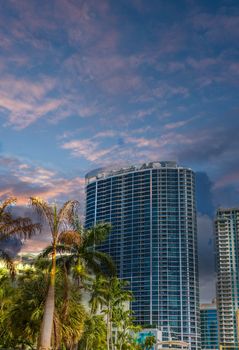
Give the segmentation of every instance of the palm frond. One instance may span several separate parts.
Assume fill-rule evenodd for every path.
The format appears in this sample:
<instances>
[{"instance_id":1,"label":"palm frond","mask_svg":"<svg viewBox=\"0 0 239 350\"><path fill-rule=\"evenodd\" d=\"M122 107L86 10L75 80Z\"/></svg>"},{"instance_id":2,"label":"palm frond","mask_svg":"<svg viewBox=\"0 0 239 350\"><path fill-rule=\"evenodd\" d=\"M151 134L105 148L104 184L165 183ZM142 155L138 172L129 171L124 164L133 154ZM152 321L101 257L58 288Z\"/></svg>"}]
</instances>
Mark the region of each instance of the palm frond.
<instances>
[{"instance_id":1,"label":"palm frond","mask_svg":"<svg viewBox=\"0 0 239 350\"><path fill-rule=\"evenodd\" d=\"M52 254L53 250L53 249L52 245L49 245L39 254L37 260L39 260L43 258L47 258L48 256ZM64 244L58 244L57 243L56 248L57 253L69 253L71 249L67 246Z\"/></svg>"},{"instance_id":2,"label":"palm frond","mask_svg":"<svg viewBox=\"0 0 239 350\"><path fill-rule=\"evenodd\" d=\"M86 230L84 236L84 241L83 245L87 246L91 246L98 245L104 241L107 237L109 234L111 229L111 225L107 223L99 223L91 228Z\"/></svg>"},{"instance_id":3,"label":"palm frond","mask_svg":"<svg viewBox=\"0 0 239 350\"><path fill-rule=\"evenodd\" d=\"M76 200L70 200L66 202L59 211L58 216L59 222L67 221L68 222L72 220L75 216L76 214L76 210L77 210L79 206L79 202Z\"/></svg>"},{"instance_id":4,"label":"palm frond","mask_svg":"<svg viewBox=\"0 0 239 350\"><path fill-rule=\"evenodd\" d=\"M62 327L59 315L57 313L55 309L53 320L53 333L52 338L55 350L56 349L58 349L60 345L61 341L61 327Z\"/></svg>"},{"instance_id":5,"label":"palm frond","mask_svg":"<svg viewBox=\"0 0 239 350\"><path fill-rule=\"evenodd\" d=\"M70 246L75 245L80 245L81 241L81 239L80 235L77 231L71 230L66 230L62 232L61 232L58 239L60 243L66 244Z\"/></svg>"},{"instance_id":6,"label":"palm frond","mask_svg":"<svg viewBox=\"0 0 239 350\"><path fill-rule=\"evenodd\" d=\"M41 225L38 223L32 223L31 219L29 218L25 218L19 217L15 219L5 218L3 219L0 225L0 231L1 233L0 240L3 240L11 236L16 235L17 235L24 238L29 238L33 235L41 231Z\"/></svg>"},{"instance_id":7,"label":"palm frond","mask_svg":"<svg viewBox=\"0 0 239 350\"><path fill-rule=\"evenodd\" d=\"M31 205L35 210L39 217L48 223L52 233L54 230L54 212L52 207L45 201L40 198L36 197L30 197L30 203Z\"/></svg>"},{"instance_id":8,"label":"palm frond","mask_svg":"<svg viewBox=\"0 0 239 350\"><path fill-rule=\"evenodd\" d=\"M9 198L3 201L0 205L0 217L1 215L9 205L14 204L16 203L17 199L14 197L9 197Z\"/></svg>"},{"instance_id":9,"label":"palm frond","mask_svg":"<svg viewBox=\"0 0 239 350\"><path fill-rule=\"evenodd\" d=\"M12 279L15 277L16 272L13 260L12 259L8 253L0 249L0 258L5 264L11 275Z\"/></svg>"},{"instance_id":10,"label":"palm frond","mask_svg":"<svg viewBox=\"0 0 239 350\"><path fill-rule=\"evenodd\" d=\"M90 268L95 272L101 273L105 275L111 275L111 276L116 274L116 268L114 263L111 257L106 253L99 251L96 250L92 251L88 251L85 256L86 259L88 263L89 268Z\"/></svg>"},{"instance_id":11,"label":"palm frond","mask_svg":"<svg viewBox=\"0 0 239 350\"><path fill-rule=\"evenodd\" d=\"M48 246L42 250L42 252L38 255L37 260L41 260L40 259L48 257L51 253L52 254L53 249L52 245L50 245Z\"/></svg>"},{"instance_id":12,"label":"palm frond","mask_svg":"<svg viewBox=\"0 0 239 350\"><path fill-rule=\"evenodd\" d=\"M80 216L74 216L72 220L70 222L72 226L74 229L75 230L82 236L84 233L84 226L83 226L79 217Z\"/></svg>"}]
</instances>

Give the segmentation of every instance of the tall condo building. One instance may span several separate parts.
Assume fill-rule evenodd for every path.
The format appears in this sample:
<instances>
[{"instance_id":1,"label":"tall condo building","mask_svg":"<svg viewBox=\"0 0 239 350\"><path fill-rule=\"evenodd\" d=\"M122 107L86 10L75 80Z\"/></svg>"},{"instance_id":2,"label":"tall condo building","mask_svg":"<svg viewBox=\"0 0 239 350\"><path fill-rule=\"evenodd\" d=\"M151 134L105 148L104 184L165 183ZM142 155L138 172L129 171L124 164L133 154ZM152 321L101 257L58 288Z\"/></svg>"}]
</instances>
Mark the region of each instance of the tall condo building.
<instances>
[{"instance_id":1,"label":"tall condo building","mask_svg":"<svg viewBox=\"0 0 239 350\"><path fill-rule=\"evenodd\" d=\"M113 225L111 234L101 247L102 251L106 252L111 255L116 264L119 278L129 281L135 298L131 306L137 323L146 326L152 325L160 328L163 333L163 341L170 338L189 342L191 350L195 350L200 348L198 265L197 246L197 230L195 200L195 180L193 170L178 166L174 161L150 163L113 170L102 169L91 172L86 175L86 228L99 222L109 222Z\"/></svg>"},{"instance_id":2,"label":"tall condo building","mask_svg":"<svg viewBox=\"0 0 239 350\"><path fill-rule=\"evenodd\" d=\"M213 302L210 304L202 304L200 308L201 331L201 350L219 350L218 339L218 328L217 311L216 304L217 303Z\"/></svg>"},{"instance_id":3,"label":"tall condo building","mask_svg":"<svg viewBox=\"0 0 239 350\"><path fill-rule=\"evenodd\" d=\"M238 346L238 333L239 325L237 320L239 304L239 209L218 209L215 221L216 255L217 281L217 297L218 311L219 333L219 340L221 345L233 345Z\"/></svg>"}]
</instances>

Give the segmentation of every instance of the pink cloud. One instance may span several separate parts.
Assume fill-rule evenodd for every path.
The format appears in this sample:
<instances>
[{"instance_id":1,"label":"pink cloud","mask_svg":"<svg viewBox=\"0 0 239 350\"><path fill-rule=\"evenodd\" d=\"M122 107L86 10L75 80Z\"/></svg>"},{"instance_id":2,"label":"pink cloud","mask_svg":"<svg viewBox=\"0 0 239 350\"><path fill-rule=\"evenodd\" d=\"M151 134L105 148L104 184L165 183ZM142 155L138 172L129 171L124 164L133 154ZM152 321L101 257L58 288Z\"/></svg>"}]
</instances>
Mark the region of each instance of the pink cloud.
<instances>
[{"instance_id":1,"label":"pink cloud","mask_svg":"<svg viewBox=\"0 0 239 350\"><path fill-rule=\"evenodd\" d=\"M103 157L112 152L115 148L115 146L101 149L99 142L91 140L92 139L83 139L81 140L73 140L65 143L61 146L63 149L70 150L72 155L76 157L83 157L88 160L94 162L100 161L102 157Z\"/></svg>"},{"instance_id":2,"label":"pink cloud","mask_svg":"<svg viewBox=\"0 0 239 350\"><path fill-rule=\"evenodd\" d=\"M160 98L162 99L166 97L170 97L180 95L184 97L188 97L189 95L189 89L183 86L177 86L169 85L168 83L162 82L158 87L154 89L152 93L155 97Z\"/></svg>"},{"instance_id":3,"label":"pink cloud","mask_svg":"<svg viewBox=\"0 0 239 350\"><path fill-rule=\"evenodd\" d=\"M213 65L219 64L221 63L219 59L214 58L210 58L210 57L199 60L197 60L193 58L189 57L187 60L187 63L195 69L198 69L203 70Z\"/></svg>"},{"instance_id":4,"label":"pink cloud","mask_svg":"<svg viewBox=\"0 0 239 350\"><path fill-rule=\"evenodd\" d=\"M34 253L38 254L39 253L49 245L51 241L51 239L50 235L47 235L44 241L39 240L39 237L35 237L35 239L29 239L25 241L24 242L21 251L20 255L23 254L30 254Z\"/></svg>"},{"instance_id":5,"label":"pink cloud","mask_svg":"<svg viewBox=\"0 0 239 350\"><path fill-rule=\"evenodd\" d=\"M165 129L169 129L170 130L179 128L184 126L199 118L198 116L195 117L183 120L175 121L177 122L167 123L164 127Z\"/></svg>"},{"instance_id":6,"label":"pink cloud","mask_svg":"<svg viewBox=\"0 0 239 350\"><path fill-rule=\"evenodd\" d=\"M106 91L110 94L124 94L129 92L134 92L140 88L142 87L143 81L139 75L133 74L121 74L123 75L113 76L105 80L101 84L105 91Z\"/></svg>"},{"instance_id":7,"label":"pink cloud","mask_svg":"<svg viewBox=\"0 0 239 350\"><path fill-rule=\"evenodd\" d=\"M235 74L239 75L239 63L237 62L233 63L230 65L230 70Z\"/></svg>"},{"instance_id":8,"label":"pink cloud","mask_svg":"<svg viewBox=\"0 0 239 350\"><path fill-rule=\"evenodd\" d=\"M36 166L16 158L2 158L0 160L0 173L8 172L8 177L5 177L0 186L0 197L17 196L18 198L18 204L22 205L26 205L30 196L38 196L48 201L56 200L60 200L63 198L75 198L75 196L83 198L84 186L84 178L78 177L69 179L64 177L55 171L42 167Z\"/></svg>"},{"instance_id":9,"label":"pink cloud","mask_svg":"<svg viewBox=\"0 0 239 350\"><path fill-rule=\"evenodd\" d=\"M8 111L9 115L6 125L14 126L17 129L22 129L27 127L34 122L48 113L56 111L62 105L62 100L58 99L48 98L47 95L55 86L55 80L45 78L38 82L34 82L27 80L14 78L11 76L3 77L0 83L0 107Z\"/></svg>"},{"instance_id":10,"label":"pink cloud","mask_svg":"<svg viewBox=\"0 0 239 350\"><path fill-rule=\"evenodd\" d=\"M215 182L214 187L215 189L220 188L222 188L228 185L231 185L238 184L239 175L239 171L237 170L235 171L225 175L220 178Z\"/></svg>"}]
</instances>

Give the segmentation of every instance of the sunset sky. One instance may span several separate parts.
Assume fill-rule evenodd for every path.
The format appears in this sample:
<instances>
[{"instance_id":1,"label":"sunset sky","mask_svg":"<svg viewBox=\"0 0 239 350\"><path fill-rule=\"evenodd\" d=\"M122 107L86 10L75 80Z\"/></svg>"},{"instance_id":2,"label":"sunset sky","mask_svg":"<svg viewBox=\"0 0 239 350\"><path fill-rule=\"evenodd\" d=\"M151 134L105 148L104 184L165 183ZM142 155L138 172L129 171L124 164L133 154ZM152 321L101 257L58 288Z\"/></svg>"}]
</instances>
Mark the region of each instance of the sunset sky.
<instances>
[{"instance_id":1,"label":"sunset sky","mask_svg":"<svg viewBox=\"0 0 239 350\"><path fill-rule=\"evenodd\" d=\"M84 191L84 176L87 171L103 166L162 160L176 160L181 165L191 167L197 174L198 218L202 301L210 300L214 295L213 239L212 220L218 206L239 206L239 0L174 0L170 1L158 0L0 0L0 137L0 170L1 174L0 199L13 194L19 197L19 204L24 205L30 195L40 196L49 201L60 203L69 198L82 200ZM28 249L41 247L44 242L28 242Z\"/></svg>"}]
</instances>

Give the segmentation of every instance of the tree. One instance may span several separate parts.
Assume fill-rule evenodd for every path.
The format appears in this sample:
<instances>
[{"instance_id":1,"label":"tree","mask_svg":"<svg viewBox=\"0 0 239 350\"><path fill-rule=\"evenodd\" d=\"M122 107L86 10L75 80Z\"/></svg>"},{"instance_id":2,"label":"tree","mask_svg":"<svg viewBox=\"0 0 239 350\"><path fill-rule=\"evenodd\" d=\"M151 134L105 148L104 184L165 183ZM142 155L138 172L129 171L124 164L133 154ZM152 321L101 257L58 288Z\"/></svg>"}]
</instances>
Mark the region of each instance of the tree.
<instances>
[{"instance_id":1,"label":"tree","mask_svg":"<svg viewBox=\"0 0 239 350\"><path fill-rule=\"evenodd\" d=\"M133 322L132 311L130 310L126 310L122 307L119 306L114 310L113 315L113 319L115 330L116 335L115 338L115 344L117 348L117 349L121 350L126 349L131 349L135 344L136 346L136 341L135 337L137 333L141 330L141 327L134 324Z\"/></svg>"},{"instance_id":2,"label":"tree","mask_svg":"<svg viewBox=\"0 0 239 350\"><path fill-rule=\"evenodd\" d=\"M18 272L15 282L11 285L11 280L6 284L1 284L2 278L0 280L0 286L5 287L0 289L4 295L3 300L5 305L2 312L0 310L0 347L9 348L16 348L21 347L21 349L36 346L39 334L39 330L44 310L44 302L48 287L48 268L42 268L31 267ZM77 287L71 284L69 288L68 312L64 313L65 303L65 281L63 277L61 269L57 269L55 290L56 294L54 317L54 327L52 337L52 344L54 349L58 349L63 346L67 349L71 349L73 345L79 341L83 331L86 312L81 302L81 295ZM0 307L4 303L0 302Z\"/></svg>"},{"instance_id":3,"label":"tree","mask_svg":"<svg viewBox=\"0 0 239 350\"><path fill-rule=\"evenodd\" d=\"M99 350L105 350L106 346L106 324L102 315L89 315L85 322L84 331L79 343L79 349L82 350L92 350L90 349Z\"/></svg>"},{"instance_id":4,"label":"tree","mask_svg":"<svg viewBox=\"0 0 239 350\"><path fill-rule=\"evenodd\" d=\"M157 343L156 339L154 335L151 335L147 336L145 340L143 349L145 350L149 350L150 349Z\"/></svg>"},{"instance_id":5,"label":"tree","mask_svg":"<svg viewBox=\"0 0 239 350\"><path fill-rule=\"evenodd\" d=\"M77 216L73 222L74 231L69 232L65 232L61 234L59 240L61 244L57 249L60 252L64 252L68 253L67 258L67 264L73 268L74 275L80 277L83 271L90 274L96 274L115 275L115 267L113 262L109 255L98 250L97 246L103 242L109 234L111 227L108 223L100 223L88 229L84 229L80 223Z\"/></svg>"},{"instance_id":6,"label":"tree","mask_svg":"<svg viewBox=\"0 0 239 350\"><path fill-rule=\"evenodd\" d=\"M69 295L69 276L72 276L77 282L80 289L87 289L86 281L91 281L93 277L93 274L108 272L111 274L115 273L114 265L111 259L108 255L97 250L95 246L99 244L109 235L110 225L106 224L99 224L89 229L85 229L81 226L77 216L71 220L72 230L68 231L63 231L59 236L55 249L58 254L56 258L56 265L64 271L65 289L65 306L63 314L67 314ZM53 244L44 250L39 259L41 259L53 254L54 249Z\"/></svg>"},{"instance_id":7,"label":"tree","mask_svg":"<svg viewBox=\"0 0 239 350\"><path fill-rule=\"evenodd\" d=\"M87 315L82 303L81 296L78 286L73 283L73 281L67 278L64 269L57 268L57 272L56 297L56 309L54 315L54 326L53 335L54 343L53 341L54 348L58 349L62 344L67 349L73 349L80 339L84 330L84 323Z\"/></svg>"},{"instance_id":8,"label":"tree","mask_svg":"<svg viewBox=\"0 0 239 350\"><path fill-rule=\"evenodd\" d=\"M16 198L12 197L1 202L0 207L0 241L3 241L8 238L13 236L17 236L26 238L30 238L34 234L40 231L40 225L36 223L33 223L31 219L26 217L25 218L21 217L14 218L13 214L9 210L9 206L10 206L16 203ZM13 261L10 255L4 250L0 249L0 259L3 260L13 276L15 271Z\"/></svg>"},{"instance_id":9,"label":"tree","mask_svg":"<svg viewBox=\"0 0 239 350\"><path fill-rule=\"evenodd\" d=\"M31 197L30 201L32 205L40 216L49 226L52 239L52 255L51 264L50 279L47 292L46 300L45 300L43 316L41 326L38 348L40 350L49 350L51 347L51 341L53 325L54 314L55 306L55 289L56 267L56 251L59 240L60 235L66 234L72 232L71 224L75 216L76 210L79 204L77 201L73 200L67 201L59 210L56 205L50 205L46 202L39 198Z\"/></svg>"},{"instance_id":10,"label":"tree","mask_svg":"<svg viewBox=\"0 0 239 350\"><path fill-rule=\"evenodd\" d=\"M106 278L101 276L99 276L95 281L93 285L93 290L90 302L92 308L92 312L94 312L98 309L100 309L102 313L106 315L107 333L107 350L114 350L117 342L117 332L115 336L113 340L113 329L114 325L117 330L117 314L118 310L123 310L125 307L125 303L129 302L132 298L132 293L126 289L128 283L115 277Z\"/></svg>"},{"instance_id":11,"label":"tree","mask_svg":"<svg viewBox=\"0 0 239 350\"><path fill-rule=\"evenodd\" d=\"M25 345L32 346L36 345L39 333L39 329L43 312L44 299L47 291L47 274L33 268L29 268L22 271L18 271L14 285L14 293L12 296L11 304L7 311L5 323L5 329L7 328L8 332L8 336L5 341L5 346L16 348L20 345L23 349Z\"/></svg>"},{"instance_id":12,"label":"tree","mask_svg":"<svg viewBox=\"0 0 239 350\"><path fill-rule=\"evenodd\" d=\"M10 279L9 272L9 271L4 267L0 269L0 348L4 348L10 344L6 344L10 337L8 324L9 316L9 310L12 304L13 300L13 296L15 295L15 291L12 284L12 280Z\"/></svg>"}]
</instances>

